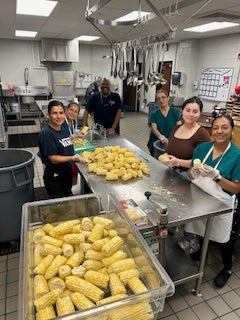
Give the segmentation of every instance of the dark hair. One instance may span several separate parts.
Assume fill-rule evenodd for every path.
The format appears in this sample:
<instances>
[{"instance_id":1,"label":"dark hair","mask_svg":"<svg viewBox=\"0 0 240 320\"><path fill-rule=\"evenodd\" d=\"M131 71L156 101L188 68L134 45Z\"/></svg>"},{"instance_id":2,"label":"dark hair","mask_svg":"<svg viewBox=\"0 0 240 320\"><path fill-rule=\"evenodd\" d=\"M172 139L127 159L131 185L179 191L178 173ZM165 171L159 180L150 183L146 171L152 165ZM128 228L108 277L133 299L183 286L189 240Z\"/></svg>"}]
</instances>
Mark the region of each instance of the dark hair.
<instances>
[{"instance_id":1,"label":"dark hair","mask_svg":"<svg viewBox=\"0 0 240 320\"><path fill-rule=\"evenodd\" d=\"M234 128L234 122L231 116L230 115L220 114L222 115L218 115L212 122L212 126L213 126L215 121L219 118L223 118L227 119L231 127Z\"/></svg>"},{"instance_id":2,"label":"dark hair","mask_svg":"<svg viewBox=\"0 0 240 320\"><path fill-rule=\"evenodd\" d=\"M48 105L48 113L50 114L52 107L57 106L62 106L64 110L65 112L65 110L64 106L62 102L57 100L51 100Z\"/></svg>"},{"instance_id":3,"label":"dark hair","mask_svg":"<svg viewBox=\"0 0 240 320\"><path fill-rule=\"evenodd\" d=\"M67 107L68 110L72 105L77 105L80 112L80 105L78 103L74 102L70 102Z\"/></svg>"},{"instance_id":4,"label":"dark hair","mask_svg":"<svg viewBox=\"0 0 240 320\"><path fill-rule=\"evenodd\" d=\"M184 101L182 107L182 111L186 106L187 104L192 103L197 103L199 105L200 111L201 113L203 109L203 104L201 100L201 99L196 96L194 96Z\"/></svg>"}]
</instances>

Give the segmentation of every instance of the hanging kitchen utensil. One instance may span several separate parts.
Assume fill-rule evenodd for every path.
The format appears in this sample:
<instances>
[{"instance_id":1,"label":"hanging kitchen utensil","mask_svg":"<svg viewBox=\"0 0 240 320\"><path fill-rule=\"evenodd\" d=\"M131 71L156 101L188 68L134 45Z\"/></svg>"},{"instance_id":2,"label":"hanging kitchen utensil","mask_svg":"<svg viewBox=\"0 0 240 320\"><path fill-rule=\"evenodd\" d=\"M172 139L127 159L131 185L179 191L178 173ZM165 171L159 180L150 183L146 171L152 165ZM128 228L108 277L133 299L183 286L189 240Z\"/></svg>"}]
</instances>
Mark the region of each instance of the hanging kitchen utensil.
<instances>
[{"instance_id":1,"label":"hanging kitchen utensil","mask_svg":"<svg viewBox=\"0 0 240 320\"><path fill-rule=\"evenodd\" d=\"M112 58L111 63L111 69L110 73L111 77L113 76L115 67L115 63L116 59L115 54L115 49L113 44L112 48L112 52L111 57Z\"/></svg>"},{"instance_id":2,"label":"hanging kitchen utensil","mask_svg":"<svg viewBox=\"0 0 240 320\"><path fill-rule=\"evenodd\" d=\"M26 90L27 93L27 89L29 82L29 69L26 67L24 70L24 79Z\"/></svg>"},{"instance_id":3,"label":"hanging kitchen utensil","mask_svg":"<svg viewBox=\"0 0 240 320\"><path fill-rule=\"evenodd\" d=\"M161 47L161 53L162 51L161 59L161 63L160 70L159 75L160 73L160 79L159 81L161 85L165 85L167 82L167 81L164 77L163 72L163 68L164 60L165 52L167 47L167 43L168 42L164 41L160 43L162 44Z\"/></svg>"},{"instance_id":4,"label":"hanging kitchen utensil","mask_svg":"<svg viewBox=\"0 0 240 320\"><path fill-rule=\"evenodd\" d=\"M118 59L119 49L117 45L116 44L115 51L115 59L114 74L113 72L114 78L117 78L118 73L117 69L118 65Z\"/></svg>"}]
</instances>

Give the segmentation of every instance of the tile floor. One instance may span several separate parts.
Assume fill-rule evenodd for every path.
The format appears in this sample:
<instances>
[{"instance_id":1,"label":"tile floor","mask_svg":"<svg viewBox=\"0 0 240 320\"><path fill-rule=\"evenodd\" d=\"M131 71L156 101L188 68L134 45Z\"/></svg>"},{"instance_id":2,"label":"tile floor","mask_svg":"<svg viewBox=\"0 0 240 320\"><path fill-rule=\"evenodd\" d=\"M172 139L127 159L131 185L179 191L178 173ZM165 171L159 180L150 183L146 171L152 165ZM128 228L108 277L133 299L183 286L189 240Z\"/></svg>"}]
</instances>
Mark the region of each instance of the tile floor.
<instances>
[{"instance_id":1,"label":"tile floor","mask_svg":"<svg viewBox=\"0 0 240 320\"><path fill-rule=\"evenodd\" d=\"M166 299L165 308L159 315L159 319L170 320L235 320L240 319L240 252L236 252L235 260L233 266L233 274L224 288L217 290L212 283L217 273L221 268L221 264L218 251L216 247L210 246L208 258L204 273L204 279L201 287L202 297L197 297L190 292L194 285L194 281L185 283L177 286L175 296ZM2 256L0 258L0 320L17 320L18 267L19 259L19 253ZM147 124L147 115L143 113L125 113L124 118L121 119L121 134L139 147L148 152L146 145L150 130ZM40 130L39 120L35 118L37 124L32 126L8 127L8 134L36 132ZM36 157L34 166L35 170L34 187L43 187L42 172L43 174L42 165L38 157ZM38 148L29 149L36 154Z\"/></svg>"}]
</instances>

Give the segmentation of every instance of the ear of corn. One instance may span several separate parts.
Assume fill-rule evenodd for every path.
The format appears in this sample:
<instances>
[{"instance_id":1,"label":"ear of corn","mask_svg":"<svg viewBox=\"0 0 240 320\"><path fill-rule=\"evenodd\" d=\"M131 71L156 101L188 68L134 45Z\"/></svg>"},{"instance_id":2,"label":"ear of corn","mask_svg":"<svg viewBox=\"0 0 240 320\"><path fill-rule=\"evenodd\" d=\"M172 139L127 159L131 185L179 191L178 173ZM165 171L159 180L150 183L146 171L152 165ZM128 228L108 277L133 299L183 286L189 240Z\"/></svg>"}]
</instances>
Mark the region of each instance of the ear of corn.
<instances>
[{"instance_id":1,"label":"ear of corn","mask_svg":"<svg viewBox=\"0 0 240 320\"><path fill-rule=\"evenodd\" d=\"M48 255L42 259L40 263L34 268L34 272L35 274L39 274L44 275L47 269L50 265L54 259L54 256L50 254Z\"/></svg>"},{"instance_id":2,"label":"ear of corn","mask_svg":"<svg viewBox=\"0 0 240 320\"><path fill-rule=\"evenodd\" d=\"M67 297L57 298L56 304L57 314L58 316L62 316L70 313L75 312L75 309L72 301L70 297L69 296L65 296Z\"/></svg>"},{"instance_id":3,"label":"ear of corn","mask_svg":"<svg viewBox=\"0 0 240 320\"><path fill-rule=\"evenodd\" d=\"M48 235L49 233L53 228L54 227L50 224L49 223L45 224L42 228L42 230L44 230Z\"/></svg>"},{"instance_id":4,"label":"ear of corn","mask_svg":"<svg viewBox=\"0 0 240 320\"><path fill-rule=\"evenodd\" d=\"M97 271L106 275L108 275L108 272L106 267L104 267L100 269Z\"/></svg>"},{"instance_id":5,"label":"ear of corn","mask_svg":"<svg viewBox=\"0 0 240 320\"><path fill-rule=\"evenodd\" d=\"M117 251L118 251L123 244L124 242L122 238L118 236L115 236L102 247L102 253L107 256L111 256L112 255Z\"/></svg>"},{"instance_id":6,"label":"ear of corn","mask_svg":"<svg viewBox=\"0 0 240 320\"><path fill-rule=\"evenodd\" d=\"M86 243L81 243L79 246L79 251L85 252L92 249L93 247L94 246L90 243L88 243L84 242Z\"/></svg>"},{"instance_id":7,"label":"ear of corn","mask_svg":"<svg viewBox=\"0 0 240 320\"><path fill-rule=\"evenodd\" d=\"M64 241L71 244L77 244L84 243L85 241L85 237L84 233L77 233L75 234L71 233L73 234L68 234L64 235Z\"/></svg>"},{"instance_id":8,"label":"ear of corn","mask_svg":"<svg viewBox=\"0 0 240 320\"><path fill-rule=\"evenodd\" d=\"M90 308L95 307L95 304L89 299L82 294L78 292L75 292L71 294L71 298L74 304L77 308L78 310L82 310Z\"/></svg>"},{"instance_id":9,"label":"ear of corn","mask_svg":"<svg viewBox=\"0 0 240 320\"><path fill-rule=\"evenodd\" d=\"M118 273L127 270L131 269L135 269L136 267L136 265L134 259L130 258L126 258L128 259L122 259L124 260L117 261L111 264L108 268L108 272L111 273Z\"/></svg>"},{"instance_id":10,"label":"ear of corn","mask_svg":"<svg viewBox=\"0 0 240 320\"><path fill-rule=\"evenodd\" d=\"M88 270L94 270L96 271L102 268L102 266L103 266L101 261L95 260L85 260L82 265Z\"/></svg>"},{"instance_id":11,"label":"ear of corn","mask_svg":"<svg viewBox=\"0 0 240 320\"><path fill-rule=\"evenodd\" d=\"M45 278L48 280L53 277L57 274L60 267L61 266L65 264L67 260L67 258L63 256L57 255L59 256L56 256L50 265L47 269L45 273Z\"/></svg>"},{"instance_id":12,"label":"ear of corn","mask_svg":"<svg viewBox=\"0 0 240 320\"><path fill-rule=\"evenodd\" d=\"M103 265L106 267L110 266L111 264L115 262L126 258L127 256L127 255L124 251L120 250L116 252L112 255L108 257L103 258L102 261Z\"/></svg>"},{"instance_id":13,"label":"ear of corn","mask_svg":"<svg viewBox=\"0 0 240 320\"><path fill-rule=\"evenodd\" d=\"M128 297L128 295L126 294L119 294L117 295L108 297L103 299L96 302L97 305L101 305L107 303L115 301ZM126 319L128 319L127 317Z\"/></svg>"},{"instance_id":14,"label":"ear of corn","mask_svg":"<svg viewBox=\"0 0 240 320\"><path fill-rule=\"evenodd\" d=\"M81 131L81 132L84 136L87 132L89 128L88 126L84 126Z\"/></svg>"},{"instance_id":15,"label":"ear of corn","mask_svg":"<svg viewBox=\"0 0 240 320\"><path fill-rule=\"evenodd\" d=\"M126 294L127 292L127 291L124 285L121 281L119 277L116 274L112 273L109 276L109 283L110 291L112 296L119 294Z\"/></svg>"},{"instance_id":16,"label":"ear of corn","mask_svg":"<svg viewBox=\"0 0 240 320\"><path fill-rule=\"evenodd\" d=\"M53 229L49 231L49 236L52 236L50 237L55 238L63 241L64 239L63 240L64 235L58 234L57 235L54 231L54 227Z\"/></svg>"},{"instance_id":17,"label":"ear of corn","mask_svg":"<svg viewBox=\"0 0 240 320\"><path fill-rule=\"evenodd\" d=\"M36 308L38 311L46 308L55 304L58 297L61 293L61 292L62 291L57 289L49 292L39 298L34 300L34 304L36 307Z\"/></svg>"},{"instance_id":18,"label":"ear of corn","mask_svg":"<svg viewBox=\"0 0 240 320\"><path fill-rule=\"evenodd\" d=\"M110 229L108 235L111 239L112 238L118 235L118 232L114 229Z\"/></svg>"},{"instance_id":19,"label":"ear of corn","mask_svg":"<svg viewBox=\"0 0 240 320\"><path fill-rule=\"evenodd\" d=\"M98 223L94 225L93 229L92 229L88 238L88 240L92 242L92 243L96 241L97 240L101 239L103 236L104 229L104 225L99 223Z\"/></svg>"},{"instance_id":20,"label":"ear of corn","mask_svg":"<svg viewBox=\"0 0 240 320\"><path fill-rule=\"evenodd\" d=\"M69 276L70 274L71 276L72 270L70 266L65 264L65 265L60 266L58 270L58 274L60 278L65 279L65 277Z\"/></svg>"},{"instance_id":21,"label":"ear of corn","mask_svg":"<svg viewBox=\"0 0 240 320\"><path fill-rule=\"evenodd\" d=\"M41 250L41 254L45 256L51 254L55 256L60 255L62 253L62 249L54 246L50 244L45 244L47 243L43 244L42 243Z\"/></svg>"},{"instance_id":22,"label":"ear of corn","mask_svg":"<svg viewBox=\"0 0 240 320\"><path fill-rule=\"evenodd\" d=\"M107 218L102 217L98 216L95 216L93 219L93 223L96 224L100 223L100 224L104 225L105 230L106 229L110 229L112 227L113 223L113 221Z\"/></svg>"},{"instance_id":23,"label":"ear of corn","mask_svg":"<svg viewBox=\"0 0 240 320\"><path fill-rule=\"evenodd\" d=\"M63 297L69 296L70 297L72 293L73 292L68 289L66 289L61 293L60 297L62 298Z\"/></svg>"},{"instance_id":24,"label":"ear of corn","mask_svg":"<svg viewBox=\"0 0 240 320\"><path fill-rule=\"evenodd\" d=\"M101 288L106 290L108 288L109 276L102 273L100 273L96 271L92 270L89 270L85 273L84 278L85 280Z\"/></svg>"},{"instance_id":25,"label":"ear of corn","mask_svg":"<svg viewBox=\"0 0 240 320\"><path fill-rule=\"evenodd\" d=\"M128 319L135 320L149 320L154 319L154 315L152 310L150 304L146 302L141 302L143 303L137 303L137 304L121 308L121 312L117 313L111 314L111 320L124 320Z\"/></svg>"},{"instance_id":26,"label":"ear of corn","mask_svg":"<svg viewBox=\"0 0 240 320\"><path fill-rule=\"evenodd\" d=\"M74 250L73 245L72 245L68 243L63 243L62 247L63 253L64 256L68 258L74 253Z\"/></svg>"},{"instance_id":27,"label":"ear of corn","mask_svg":"<svg viewBox=\"0 0 240 320\"><path fill-rule=\"evenodd\" d=\"M82 220L82 229L86 231L91 231L93 227L93 223L91 219L87 217L84 217Z\"/></svg>"},{"instance_id":28,"label":"ear of corn","mask_svg":"<svg viewBox=\"0 0 240 320\"><path fill-rule=\"evenodd\" d=\"M42 238L43 237L46 235L45 231L41 229L43 228L37 228L39 229L35 229L33 233L33 241L35 244L39 243Z\"/></svg>"},{"instance_id":29,"label":"ear of corn","mask_svg":"<svg viewBox=\"0 0 240 320\"><path fill-rule=\"evenodd\" d=\"M42 244L46 243L44 244L49 244L57 247L61 247L63 243L63 241L58 239L54 238L51 237L46 235L47 236L43 236L40 241Z\"/></svg>"},{"instance_id":30,"label":"ear of corn","mask_svg":"<svg viewBox=\"0 0 240 320\"><path fill-rule=\"evenodd\" d=\"M53 230L55 234L59 234L61 235L69 233L71 233L72 229L74 225L80 224L80 220L76 219L77 220L72 220L65 222L61 223L55 227L54 228Z\"/></svg>"},{"instance_id":31,"label":"ear of corn","mask_svg":"<svg viewBox=\"0 0 240 320\"><path fill-rule=\"evenodd\" d=\"M86 251L85 255L85 259L90 260L88 259L93 260L102 260L104 258L104 254L102 252L94 250L90 250Z\"/></svg>"},{"instance_id":32,"label":"ear of corn","mask_svg":"<svg viewBox=\"0 0 240 320\"><path fill-rule=\"evenodd\" d=\"M56 289L59 289L63 291L64 291L65 287L65 283L61 278L57 277L55 277L51 278L48 282L48 286L51 292L52 291Z\"/></svg>"},{"instance_id":33,"label":"ear of corn","mask_svg":"<svg viewBox=\"0 0 240 320\"><path fill-rule=\"evenodd\" d=\"M92 249L97 250L101 250L104 244L105 244L111 239L107 237L105 238L103 238L95 241L92 245Z\"/></svg>"},{"instance_id":34,"label":"ear of corn","mask_svg":"<svg viewBox=\"0 0 240 320\"><path fill-rule=\"evenodd\" d=\"M73 276L70 276L66 278L66 287L70 290L75 292L79 292L83 294L87 297L94 302L103 299L104 295L104 291L99 288L91 283L81 278Z\"/></svg>"},{"instance_id":35,"label":"ear of corn","mask_svg":"<svg viewBox=\"0 0 240 320\"><path fill-rule=\"evenodd\" d=\"M148 290L141 280L140 279L136 277L133 277L128 280L128 286L132 291L133 293L138 294L143 292L147 292Z\"/></svg>"},{"instance_id":36,"label":"ear of corn","mask_svg":"<svg viewBox=\"0 0 240 320\"><path fill-rule=\"evenodd\" d=\"M50 306L46 308L38 311L36 314L36 320L49 320L56 317L56 314L54 309L53 306Z\"/></svg>"},{"instance_id":37,"label":"ear of corn","mask_svg":"<svg viewBox=\"0 0 240 320\"><path fill-rule=\"evenodd\" d=\"M72 268L79 266L83 261L84 259L84 253L79 251L77 252L76 252L67 260L66 264L70 266Z\"/></svg>"},{"instance_id":38,"label":"ear of corn","mask_svg":"<svg viewBox=\"0 0 240 320\"><path fill-rule=\"evenodd\" d=\"M39 243L35 246L34 251L33 257L34 263L33 261L34 267L38 265L42 260L44 257L41 253L41 247L42 247L40 243Z\"/></svg>"},{"instance_id":39,"label":"ear of corn","mask_svg":"<svg viewBox=\"0 0 240 320\"><path fill-rule=\"evenodd\" d=\"M82 266L75 267L72 269L71 273L74 277L75 276L83 278L87 270L86 268L81 265Z\"/></svg>"},{"instance_id":40,"label":"ear of corn","mask_svg":"<svg viewBox=\"0 0 240 320\"><path fill-rule=\"evenodd\" d=\"M129 279L133 277L139 277L140 274L138 270L136 269L131 269L129 270L123 271L119 273L118 274L118 275L120 279L123 283L125 285L127 285Z\"/></svg>"},{"instance_id":41,"label":"ear of corn","mask_svg":"<svg viewBox=\"0 0 240 320\"><path fill-rule=\"evenodd\" d=\"M81 224L76 224L78 225L73 226L72 233L79 233L83 231L82 226Z\"/></svg>"},{"instance_id":42,"label":"ear of corn","mask_svg":"<svg viewBox=\"0 0 240 320\"><path fill-rule=\"evenodd\" d=\"M34 298L37 299L44 295L45 294L49 292L49 289L48 284L46 280L43 275L36 275L34 278Z\"/></svg>"}]
</instances>

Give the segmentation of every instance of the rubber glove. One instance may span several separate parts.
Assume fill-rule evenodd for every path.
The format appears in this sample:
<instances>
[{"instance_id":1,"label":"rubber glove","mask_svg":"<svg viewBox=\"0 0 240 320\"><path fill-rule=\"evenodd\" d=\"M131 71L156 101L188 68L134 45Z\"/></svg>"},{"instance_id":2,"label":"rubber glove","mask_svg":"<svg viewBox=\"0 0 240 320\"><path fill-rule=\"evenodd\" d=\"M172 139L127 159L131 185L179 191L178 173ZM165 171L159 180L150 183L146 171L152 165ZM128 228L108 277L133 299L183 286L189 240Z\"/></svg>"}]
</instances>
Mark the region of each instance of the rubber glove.
<instances>
[{"instance_id":1,"label":"rubber glove","mask_svg":"<svg viewBox=\"0 0 240 320\"><path fill-rule=\"evenodd\" d=\"M219 175L219 170L216 169L212 167L207 165L204 165L200 167L199 170L201 176L209 177L209 178L213 179L217 176Z\"/></svg>"},{"instance_id":2,"label":"rubber glove","mask_svg":"<svg viewBox=\"0 0 240 320\"><path fill-rule=\"evenodd\" d=\"M73 155L72 159L74 162L78 162L82 164L86 164L89 162L87 161L80 156L79 154L74 154L76 155Z\"/></svg>"},{"instance_id":3,"label":"rubber glove","mask_svg":"<svg viewBox=\"0 0 240 320\"><path fill-rule=\"evenodd\" d=\"M201 168L199 167L192 167L190 171L191 175L194 179L198 177L200 174L199 169Z\"/></svg>"}]
</instances>

